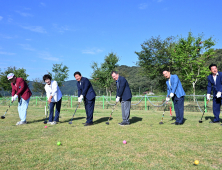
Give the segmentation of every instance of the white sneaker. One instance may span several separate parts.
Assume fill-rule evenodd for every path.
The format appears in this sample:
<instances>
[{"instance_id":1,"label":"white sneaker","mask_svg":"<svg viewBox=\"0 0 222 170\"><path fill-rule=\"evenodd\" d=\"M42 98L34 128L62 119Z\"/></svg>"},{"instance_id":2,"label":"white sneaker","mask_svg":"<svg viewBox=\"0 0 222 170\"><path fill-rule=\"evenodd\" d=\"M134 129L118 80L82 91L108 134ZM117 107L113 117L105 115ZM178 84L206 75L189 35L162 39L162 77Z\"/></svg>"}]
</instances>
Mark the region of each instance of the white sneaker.
<instances>
[{"instance_id":1,"label":"white sneaker","mask_svg":"<svg viewBox=\"0 0 222 170\"><path fill-rule=\"evenodd\" d=\"M55 121L51 122L51 125L56 125L57 123L58 122Z\"/></svg>"},{"instance_id":2,"label":"white sneaker","mask_svg":"<svg viewBox=\"0 0 222 170\"><path fill-rule=\"evenodd\" d=\"M51 124L53 122L49 122L48 120L47 124Z\"/></svg>"},{"instance_id":3,"label":"white sneaker","mask_svg":"<svg viewBox=\"0 0 222 170\"><path fill-rule=\"evenodd\" d=\"M27 124L27 122L25 121L20 121L15 124L18 125Z\"/></svg>"}]
</instances>

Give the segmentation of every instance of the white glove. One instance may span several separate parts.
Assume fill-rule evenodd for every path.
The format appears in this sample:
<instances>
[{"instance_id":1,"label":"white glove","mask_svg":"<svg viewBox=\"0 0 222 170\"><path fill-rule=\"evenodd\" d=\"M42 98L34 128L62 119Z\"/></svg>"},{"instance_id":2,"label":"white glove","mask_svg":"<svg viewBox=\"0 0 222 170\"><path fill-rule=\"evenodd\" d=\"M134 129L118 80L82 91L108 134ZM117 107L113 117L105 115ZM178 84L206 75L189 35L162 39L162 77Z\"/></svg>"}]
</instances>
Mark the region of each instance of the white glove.
<instances>
[{"instance_id":1,"label":"white glove","mask_svg":"<svg viewBox=\"0 0 222 170\"><path fill-rule=\"evenodd\" d=\"M219 98L221 97L221 92L217 92L217 96L216 94L217 98Z\"/></svg>"},{"instance_id":2,"label":"white glove","mask_svg":"<svg viewBox=\"0 0 222 170\"><path fill-rule=\"evenodd\" d=\"M210 94L207 94L207 100L210 100Z\"/></svg>"},{"instance_id":3,"label":"white glove","mask_svg":"<svg viewBox=\"0 0 222 170\"><path fill-rule=\"evenodd\" d=\"M14 96L11 97L11 102L15 101L14 100Z\"/></svg>"},{"instance_id":4,"label":"white glove","mask_svg":"<svg viewBox=\"0 0 222 170\"><path fill-rule=\"evenodd\" d=\"M170 93L170 94L171 99L174 95L174 93Z\"/></svg>"},{"instance_id":5,"label":"white glove","mask_svg":"<svg viewBox=\"0 0 222 170\"><path fill-rule=\"evenodd\" d=\"M17 99L18 95L15 94L12 98L13 98L12 101L13 102Z\"/></svg>"},{"instance_id":6,"label":"white glove","mask_svg":"<svg viewBox=\"0 0 222 170\"><path fill-rule=\"evenodd\" d=\"M168 97L166 97L166 102L169 102L170 98Z\"/></svg>"},{"instance_id":7,"label":"white glove","mask_svg":"<svg viewBox=\"0 0 222 170\"><path fill-rule=\"evenodd\" d=\"M81 103L83 98L83 95L80 95L80 97L78 97L78 102Z\"/></svg>"},{"instance_id":8,"label":"white glove","mask_svg":"<svg viewBox=\"0 0 222 170\"><path fill-rule=\"evenodd\" d=\"M120 101L120 97L117 96L116 99L116 103Z\"/></svg>"}]
</instances>

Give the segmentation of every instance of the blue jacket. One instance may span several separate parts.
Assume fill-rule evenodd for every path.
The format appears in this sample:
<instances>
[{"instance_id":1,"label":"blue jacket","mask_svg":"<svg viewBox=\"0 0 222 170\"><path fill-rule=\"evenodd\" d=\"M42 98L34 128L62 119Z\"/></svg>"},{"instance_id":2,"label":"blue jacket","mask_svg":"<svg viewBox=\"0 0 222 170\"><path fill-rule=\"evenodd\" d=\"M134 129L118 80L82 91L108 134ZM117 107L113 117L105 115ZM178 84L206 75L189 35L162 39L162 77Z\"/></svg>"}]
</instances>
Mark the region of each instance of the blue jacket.
<instances>
[{"instance_id":1,"label":"blue jacket","mask_svg":"<svg viewBox=\"0 0 222 170\"><path fill-rule=\"evenodd\" d=\"M125 101L130 100L132 97L131 91L129 87L129 85L127 81L124 77L119 76L118 81L117 79L118 83L116 81L117 91L116 96L120 97L121 98L120 102L121 100Z\"/></svg>"},{"instance_id":2,"label":"blue jacket","mask_svg":"<svg viewBox=\"0 0 222 170\"><path fill-rule=\"evenodd\" d=\"M222 72L218 72L219 75L217 76L216 81L216 85L215 85L213 77L213 76L211 73L208 77L208 81L207 90L207 94L211 94L212 87L213 85L213 97L216 97L217 92L222 92Z\"/></svg>"},{"instance_id":3,"label":"blue jacket","mask_svg":"<svg viewBox=\"0 0 222 170\"><path fill-rule=\"evenodd\" d=\"M89 100L91 100L95 98L96 94L92 86L92 85L88 79L84 77L83 76L79 82L77 82L78 92L78 96L79 98L81 94L82 95L84 96L85 99L85 97ZM81 81L81 86L80 84Z\"/></svg>"},{"instance_id":4,"label":"blue jacket","mask_svg":"<svg viewBox=\"0 0 222 170\"><path fill-rule=\"evenodd\" d=\"M171 87L169 83L169 78L166 82L167 86L167 96L171 95L170 94L170 93L174 93L174 95L175 95L179 98L186 95L183 88L181 83L177 75L171 75L170 78Z\"/></svg>"}]
</instances>

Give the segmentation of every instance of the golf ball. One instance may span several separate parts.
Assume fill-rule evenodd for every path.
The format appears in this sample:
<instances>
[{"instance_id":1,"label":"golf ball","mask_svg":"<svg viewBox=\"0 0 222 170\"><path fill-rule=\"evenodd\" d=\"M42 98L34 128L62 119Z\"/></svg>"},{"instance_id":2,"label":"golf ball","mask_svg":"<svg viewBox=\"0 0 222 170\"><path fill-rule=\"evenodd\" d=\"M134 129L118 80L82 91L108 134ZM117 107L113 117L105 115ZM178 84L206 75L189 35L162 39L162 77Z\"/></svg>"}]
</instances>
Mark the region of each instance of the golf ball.
<instances>
[{"instance_id":1,"label":"golf ball","mask_svg":"<svg viewBox=\"0 0 222 170\"><path fill-rule=\"evenodd\" d=\"M124 144L128 143L124 140L123 143Z\"/></svg>"},{"instance_id":2,"label":"golf ball","mask_svg":"<svg viewBox=\"0 0 222 170\"><path fill-rule=\"evenodd\" d=\"M47 126L44 127L47 128Z\"/></svg>"},{"instance_id":3,"label":"golf ball","mask_svg":"<svg viewBox=\"0 0 222 170\"><path fill-rule=\"evenodd\" d=\"M57 142L58 147L60 144L61 146L61 142Z\"/></svg>"},{"instance_id":4,"label":"golf ball","mask_svg":"<svg viewBox=\"0 0 222 170\"><path fill-rule=\"evenodd\" d=\"M198 159L197 161L196 159L194 162L195 165L198 165L199 163Z\"/></svg>"}]
</instances>

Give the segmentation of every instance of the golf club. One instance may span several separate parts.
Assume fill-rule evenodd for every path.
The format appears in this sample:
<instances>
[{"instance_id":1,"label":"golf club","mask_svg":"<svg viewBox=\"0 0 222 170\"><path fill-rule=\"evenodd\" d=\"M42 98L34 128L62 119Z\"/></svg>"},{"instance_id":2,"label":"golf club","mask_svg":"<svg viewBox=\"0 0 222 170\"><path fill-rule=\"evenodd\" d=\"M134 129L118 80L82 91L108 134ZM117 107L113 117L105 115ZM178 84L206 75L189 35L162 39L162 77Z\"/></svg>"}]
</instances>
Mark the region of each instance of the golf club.
<instances>
[{"instance_id":1,"label":"golf club","mask_svg":"<svg viewBox=\"0 0 222 170\"><path fill-rule=\"evenodd\" d=\"M0 119L5 119L5 116L7 112L13 102L12 101L9 105L9 108L8 107L4 115L0 117L2 118Z\"/></svg>"},{"instance_id":2,"label":"golf club","mask_svg":"<svg viewBox=\"0 0 222 170\"><path fill-rule=\"evenodd\" d=\"M201 119L200 121L199 119L199 123L202 123L203 122L202 119L206 110L206 108L208 104L209 100L208 100L203 112Z\"/></svg>"},{"instance_id":3,"label":"golf club","mask_svg":"<svg viewBox=\"0 0 222 170\"><path fill-rule=\"evenodd\" d=\"M163 124L163 119L165 112L168 102L166 102L166 103L162 117L161 122L159 122L159 124Z\"/></svg>"},{"instance_id":4,"label":"golf club","mask_svg":"<svg viewBox=\"0 0 222 170\"><path fill-rule=\"evenodd\" d=\"M46 109L46 105L45 108L45 112L46 118L44 122L42 123L47 124L47 118L49 110L49 104L47 107L47 111Z\"/></svg>"},{"instance_id":5,"label":"golf club","mask_svg":"<svg viewBox=\"0 0 222 170\"><path fill-rule=\"evenodd\" d=\"M108 125L109 125L109 121L111 117L113 112L114 111L117 104L117 101L114 106L112 111L108 120L108 122L105 123Z\"/></svg>"},{"instance_id":6,"label":"golf club","mask_svg":"<svg viewBox=\"0 0 222 170\"><path fill-rule=\"evenodd\" d=\"M76 112L78 107L79 107L80 103L81 102L79 102L76 108L72 118L70 122L68 123L71 124L72 124L72 121Z\"/></svg>"}]
</instances>

